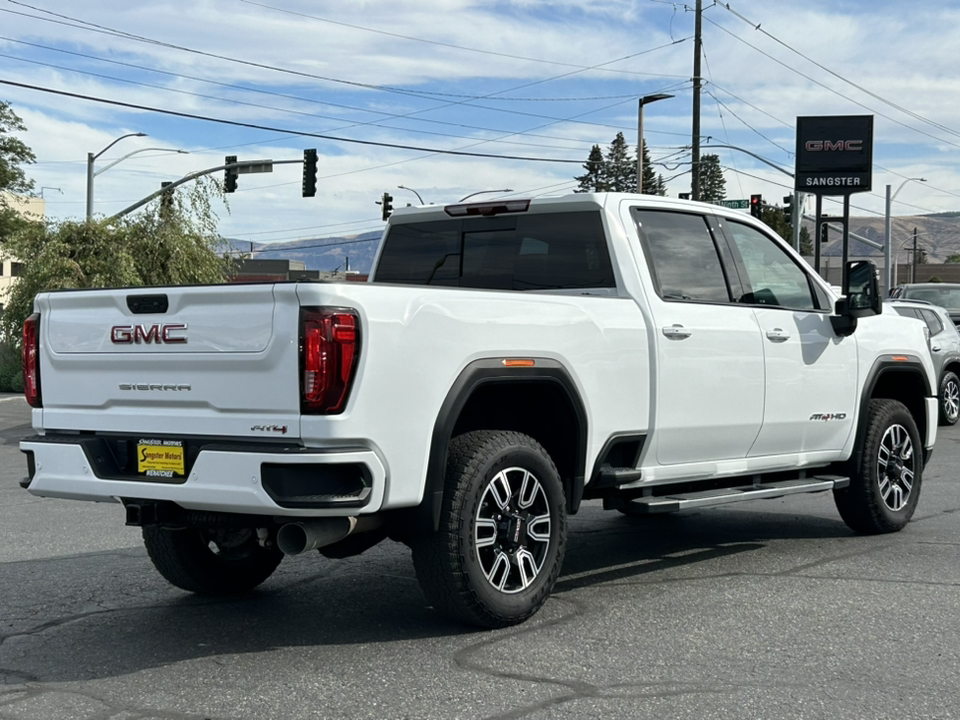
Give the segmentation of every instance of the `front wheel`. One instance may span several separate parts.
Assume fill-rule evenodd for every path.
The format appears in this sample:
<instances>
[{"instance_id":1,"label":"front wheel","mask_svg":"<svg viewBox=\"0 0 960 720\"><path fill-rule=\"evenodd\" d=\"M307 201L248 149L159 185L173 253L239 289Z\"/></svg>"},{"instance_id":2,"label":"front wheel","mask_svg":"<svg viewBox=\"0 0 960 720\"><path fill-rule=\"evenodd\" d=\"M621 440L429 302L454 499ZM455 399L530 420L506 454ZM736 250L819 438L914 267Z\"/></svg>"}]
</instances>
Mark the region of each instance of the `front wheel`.
<instances>
[{"instance_id":1,"label":"front wheel","mask_svg":"<svg viewBox=\"0 0 960 720\"><path fill-rule=\"evenodd\" d=\"M428 601L438 610L460 620L484 627L504 627L521 623L535 613L546 601L560 572L566 545L566 522L565 499L559 474L547 452L532 438L513 431L475 431L454 438L450 444L439 531L412 543L413 557L418 579Z\"/></svg>"},{"instance_id":2,"label":"front wheel","mask_svg":"<svg viewBox=\"0 0 960 720\"><path fill-rule=\"evenodd\" d=\"M939 393L939 411L940 425L950 426L955 425L960 417L960 380L954 372L948 371L944 375L941 381Z\"/></svg>"},{"instance_id":3,"label":"front wheel","mask_svg":"<svg viewBox=\"0 0 960 720\"><path fill-rule=\"evenodd\" d=\"M846 466L851 481L849 487L834 491L835 502L842 518L851 529L861 534L878 534L898 531L908 523L916 508L921 490L923 466L923 451L918 430L911 414L901 402L888 399L870 400L865 420L867 424L861 446Z\"/></svg>"},{"instance_id":4,"label":"front wheel","mask_svg":"<svg viewBox=\"0 0 960 720\"><path fill-rule=\"evenodd\" d=\"M226 595L243 593L259 585L273 573L283 558L283 553L274 547L264 548L259 544L256 529L170 529L148 524L142 528L143 540L151 561L162 576L175 586L194 593L209 595Z\"/></svg>"}]
</instances>

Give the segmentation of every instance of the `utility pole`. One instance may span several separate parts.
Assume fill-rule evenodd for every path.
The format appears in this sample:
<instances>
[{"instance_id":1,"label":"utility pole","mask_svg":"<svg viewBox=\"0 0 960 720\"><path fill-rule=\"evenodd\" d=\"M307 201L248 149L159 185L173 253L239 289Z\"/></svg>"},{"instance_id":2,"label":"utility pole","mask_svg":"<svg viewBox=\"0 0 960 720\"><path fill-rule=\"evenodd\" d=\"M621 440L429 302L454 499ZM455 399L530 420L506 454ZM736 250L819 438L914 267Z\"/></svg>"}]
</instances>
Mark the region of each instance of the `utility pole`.
<instances>
[{"instance_id":1,"label":"utility pole","mask_svg":"<svg viewBox=\"0 0 960 720\"><path fill-rule=\"evenodd\" d=\"M916 226L913 230L913 246L912 269L911 282L916 284L917 270L917 255L918 251L917 242L917 236L918 234Z\"/></svg>"},{"instance_id":2,"label":"utility pole","mask_svg":"<svg viewBox=\"0 0 960 720\"><path fill-rule=\"evenodd\" d=\"M696 201L700 200L700 102L701 80L702 30L702 0L696 0L696 5L693 78L693 108L692 131L692 166L691 199Z\"/></svg>"}]
</instances>

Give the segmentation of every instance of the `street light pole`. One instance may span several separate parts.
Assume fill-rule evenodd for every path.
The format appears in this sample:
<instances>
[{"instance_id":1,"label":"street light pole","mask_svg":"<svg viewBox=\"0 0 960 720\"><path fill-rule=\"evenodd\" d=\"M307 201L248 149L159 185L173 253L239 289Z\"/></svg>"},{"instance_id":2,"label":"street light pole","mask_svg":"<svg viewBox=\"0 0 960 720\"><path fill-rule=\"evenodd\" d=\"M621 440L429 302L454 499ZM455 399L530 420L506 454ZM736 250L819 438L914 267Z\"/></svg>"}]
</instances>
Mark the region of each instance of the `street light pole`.
<instances>
[{"instance_id":1,"label":"street light pole","mask_svg":"<svg viewBox=\"0 0 960 720\"><path fill-rule=\"evenodd\" d=\"M398 185L398 189L404 189L414 193L417 197L421 205L425 204L422 198L419 193L415 190L411 188L402 185Z\"/></svg>"},{"instance_id":2,"label":"street light pole","mask_svg":"<svg viewBox=\"0 0 960 720\"><path fill-rule=\"evenodd\" d=\"M143 148L135 150L117 159L105 166L94 172L94 177L102 173L128 158L139 153L150 151L156 151L183 154L189 154L189 151L181 149L165 148L151 147L149 148Z\"/></svg>"},{"instance_id":3,"label":"street light pole","mask_svg":"<svg viewBox=\"0 0 960 720\"><path fill-rule=\"evenodd\" d=\"M886 189L885 218L885 239L884 248L886 285L885 289L887 296L893 288L891 282L893 278L891 264L891 210L893 201L906 184L911 181L926 182L925 178L918 177L914 178L906 178L891 196L891 186L887 184Z\"/></svg>"},{"instance_id":4,"label":"street light pole","mask_svg":"<svg viewBox=\"0 0 960 720\"><path fill-rule=\"evenodd\" d=\"M643 191L643 151L644 147L643 140L643 126L644 106L655 101L676 97L673 95L661 93L641 97L638 102L638 125L637 156L636 182L637 188L636 192L640 195Z\"/></svg>"},{"instance_id":5,"label":"street light pole","mask_svg":"<svg viewBox=\"0 0 960 720\"><path fill-rule=\"evenodd\" d=\"M467 199L476 195L487 193L496 193L513 192L513 189L502 189L500 190L493 190L479 191L469 194L458 201L458 202L462 202Z\"/></svg>"},{"instance_id":6,"label":"street light pole","mask_svg":"<svg viewBox=\"0 0 960 720\"><path fill-rule=\"evenodd\" d=\"M87 152L87 173L86 196L86 217L88 221L92 218L94 171L94 163L96 159L118 142L128 137L144 137L147 133L138 132L125 134L119 137L114 140L96 154Z\"/></svg>"}]
</instances>

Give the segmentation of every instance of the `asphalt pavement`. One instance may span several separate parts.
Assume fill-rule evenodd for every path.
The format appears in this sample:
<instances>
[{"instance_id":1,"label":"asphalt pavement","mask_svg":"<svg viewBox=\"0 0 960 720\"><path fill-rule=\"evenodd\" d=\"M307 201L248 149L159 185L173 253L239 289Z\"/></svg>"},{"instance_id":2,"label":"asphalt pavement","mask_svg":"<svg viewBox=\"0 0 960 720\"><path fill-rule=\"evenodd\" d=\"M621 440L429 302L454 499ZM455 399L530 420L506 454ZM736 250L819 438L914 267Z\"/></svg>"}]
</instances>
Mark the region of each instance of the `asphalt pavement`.
<instances>
[{"instance_id":1,"label":"asphalt pavement","mask_svg":"<svg viewBox=\"0 0 960 720\"><path fill-rule=\"evenodd\" d=\"M519 628L480 632L447 622L427 607L415 579L408 549L388 541L354 559L330 560L314 555L288 558L260 590L240 599L197 598L170 586L152 569L136 529L125 527L121 506L35 498L18 486L26 467L16 441L30 433L29 409L20 397L0 394L0 718L39 720L244 720L318 718L597 718L920 719L960 717L960 428L942 428L914 521L900 534L856 537L840 520L829 494L796 496L642 519L605 512L593 501L571 520L568 556L554 594L540 613Z\"/></svg>"}]
</instances>

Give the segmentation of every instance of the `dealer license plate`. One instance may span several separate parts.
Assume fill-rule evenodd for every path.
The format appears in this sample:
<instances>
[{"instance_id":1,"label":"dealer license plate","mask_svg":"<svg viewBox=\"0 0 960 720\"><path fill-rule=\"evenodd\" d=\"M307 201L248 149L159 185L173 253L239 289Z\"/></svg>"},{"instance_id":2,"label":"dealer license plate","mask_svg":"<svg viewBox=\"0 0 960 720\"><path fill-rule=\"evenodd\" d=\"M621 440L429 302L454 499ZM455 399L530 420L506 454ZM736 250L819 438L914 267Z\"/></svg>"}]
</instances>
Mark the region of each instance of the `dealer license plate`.
<instances>
[{"instance_id":1,"label":"dealer license plate","mask_svg":"<svg viewBox=\"0 0 960 720\"><path fill-rule=\"evenodd\" d=\"M140 439L137 445L138 473L148 477L167 478L182 477L185 473L184 449L182 441L176 440Z\"/></svg>"}]
</instances>

